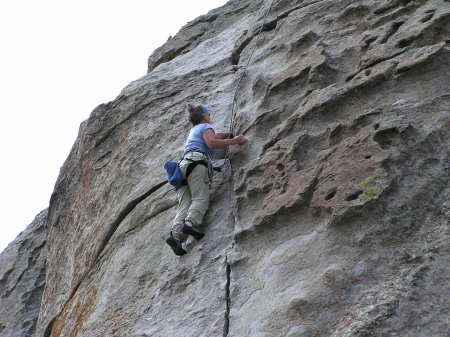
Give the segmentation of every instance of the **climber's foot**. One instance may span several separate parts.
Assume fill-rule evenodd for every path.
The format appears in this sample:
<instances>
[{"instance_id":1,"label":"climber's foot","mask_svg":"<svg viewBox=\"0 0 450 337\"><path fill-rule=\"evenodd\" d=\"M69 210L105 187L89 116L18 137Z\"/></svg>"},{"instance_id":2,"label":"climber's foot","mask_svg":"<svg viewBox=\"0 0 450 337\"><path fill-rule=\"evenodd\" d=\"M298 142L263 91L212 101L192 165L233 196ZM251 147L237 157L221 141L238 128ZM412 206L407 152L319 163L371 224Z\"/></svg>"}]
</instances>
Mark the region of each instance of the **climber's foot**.
<instances>
[{"instance_id":1,"label":"climber's foot","mask_svg":"<svg viewBox=\"0 0 450 337\"><path fill-rule=\"evenodd\" d=\"M183 229L183 233L191 235L197 240L199 240L204 237L204 233L199 230L195 227L191 221L187 220L185 221L184 222Z\"/></svg>"},{"instance_id":2,"label":"climber's foot","mask_svg":"<svg viewBox=\"0 0 450 337\"><path fill-rule=\"evenodd\" d=\"M166 242L172 249L175 254L175 255L180 256L185 255L187 252L183 249L181 241L178 240L173 237L172 233L171 231L170 236L166 241Z\"/></svg>"}]
</instances>

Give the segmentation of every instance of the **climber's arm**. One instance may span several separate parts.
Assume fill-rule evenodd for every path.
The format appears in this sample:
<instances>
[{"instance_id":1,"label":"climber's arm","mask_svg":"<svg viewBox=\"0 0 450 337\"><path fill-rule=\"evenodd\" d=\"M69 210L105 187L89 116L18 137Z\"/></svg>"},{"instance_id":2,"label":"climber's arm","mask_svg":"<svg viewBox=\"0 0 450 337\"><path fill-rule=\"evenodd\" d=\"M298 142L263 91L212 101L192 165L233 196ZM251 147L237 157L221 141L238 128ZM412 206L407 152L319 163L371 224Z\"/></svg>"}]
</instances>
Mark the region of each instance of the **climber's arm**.
<instances>
[{"instance_id":1,"label":"climber's arm","mask_svg":"<svg viewBox=\"0 0 450 337\"><path fill-rule=\"evenodd\" d=\"M238 136L231 139L219 139L214 132L213 129L208 129L203 132L203 138L205 142L208 147L214 149L218 149L225 148L231 145L236 145L245 143L246 139L244 136Z\"/></svg>"},{"instance_id":2,"label":"climber's arm","mask_svg":"<svg viewBox=\"0 0 450 337\"><path fill-rule=\"evenodd\" d=\"M229 132L225 133L218 133L214 134L216 135L216 138L221 139L227 139L232 137L232 133L228 133Z\"/></svg>"}]
</instances>

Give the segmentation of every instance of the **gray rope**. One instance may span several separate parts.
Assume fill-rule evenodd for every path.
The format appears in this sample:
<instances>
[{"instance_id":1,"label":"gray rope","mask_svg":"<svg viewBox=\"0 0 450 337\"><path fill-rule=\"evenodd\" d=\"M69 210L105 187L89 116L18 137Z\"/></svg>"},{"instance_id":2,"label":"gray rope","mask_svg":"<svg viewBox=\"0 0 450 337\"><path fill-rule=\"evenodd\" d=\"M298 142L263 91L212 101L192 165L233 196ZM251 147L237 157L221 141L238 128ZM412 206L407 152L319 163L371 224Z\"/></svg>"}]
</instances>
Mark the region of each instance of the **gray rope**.
<instances>
[{"instance_id":1,"label":"gray rope","mask_svg":"<svg viewBox=\"0 0 450 337\"><path fill-rule=\"evenodd\" d=\"M258 45L260 36L264 28L266 21L267 17L271 10L274 2L274 0L272 0L269 7L266 12L263 18L263 22L256 36L256 41L253 47L249 57L238 80L234 94L233 101L231 119L230 123L229 132L234 135L236 108L238 101L238 95L242 80L246 73L255 52ZM230 153L228 148L226 148L225 153L225 161L223 167L228 160L230 167L231 171L232 169L231 162ZM265 37L263 33L262 37L264 42Z\"/></svg>"},{"instance_id":2,"label":"gray rope","mask_svg":"<svg viewBox=\"0 0 450 337\"><path fill-rule=\"evenodd\" d=\"M235 91L233 99L232 113L230 127L230 132L233 133L234 129L234 122L236 111L236 105L238 101L238 92L240 88L241 82L246 73L257 47L259 41L258 40L259 37L264 28L268 14L269 14L273 5L274 0L272 0L270 5L264 16L263 21L263 23L260 28L256 36L257 39L254 45L246 64L244 67L242 72L238 80ZM266 36L262 35L264 41L265 37Z\"/></svg>"}]
</instances>

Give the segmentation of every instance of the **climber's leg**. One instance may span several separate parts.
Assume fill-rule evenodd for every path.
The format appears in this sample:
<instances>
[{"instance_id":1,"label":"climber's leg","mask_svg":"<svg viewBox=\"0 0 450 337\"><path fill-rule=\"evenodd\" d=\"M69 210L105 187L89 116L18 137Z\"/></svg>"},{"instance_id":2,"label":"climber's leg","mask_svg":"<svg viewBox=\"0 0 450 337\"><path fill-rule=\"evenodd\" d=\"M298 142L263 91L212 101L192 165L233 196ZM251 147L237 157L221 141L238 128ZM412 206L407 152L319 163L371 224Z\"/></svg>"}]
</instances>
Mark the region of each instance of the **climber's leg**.
<instances>
[{"instance_id":1,"label":"climber's leg","mask_svg":"<svg viewBox=\"0 0 450 337\"><path fill-rule=\"evenodd\" d=\"M194 226L195 229L195 232L201 233L198 236L202 236L202 234L195 226L199 226L202 224L204 216L209 206L209 185L208 168L203 165L197 165L190 174L188 178L188 186L190 190L192 201L189 208L186 218L187 227ZM195 233L188 233L191 234L195 236ZM189 228L187 231L189 232Z\"/></svg>"},{"instance_id":2,"label":"climber's leg","mask_svg":"<svg viewBox=\"0 0 450 337\"><path fill-rule=\"evenodd\" d=\"M172 231L174 238L182 242L186 241L188 235L183 232L184 219L187 217L189 208L191 205L191 193L187 184L183 186L179 187L176 191L178 203L176 216L175 216L172 227Z\"/></svg>"}]
</instances>

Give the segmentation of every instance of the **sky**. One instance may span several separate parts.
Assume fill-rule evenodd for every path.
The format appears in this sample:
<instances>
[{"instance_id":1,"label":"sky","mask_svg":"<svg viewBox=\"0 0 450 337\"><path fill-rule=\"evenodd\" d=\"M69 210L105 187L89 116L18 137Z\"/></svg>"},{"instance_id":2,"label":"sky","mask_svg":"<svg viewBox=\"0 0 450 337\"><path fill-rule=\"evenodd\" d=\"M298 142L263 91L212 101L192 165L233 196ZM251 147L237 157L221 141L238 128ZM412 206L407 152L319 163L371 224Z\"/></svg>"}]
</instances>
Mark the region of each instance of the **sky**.
<instances>
[{"instance_id":1,"label":"sky","mask_svg":"<svg viewBox=\"0 0 450 337\"><path fill-rule=\"evenodd\" d=\"M183 25L214 8L224 5L227 0L173 0L169 1L139 0L38 0L15 0L0 2L0 97L1 101L0 140L0 207L2 218L0 229L0 253L23 230L30 224L38 213L47 207L60 169L76 139L80 123L89 117L91 111L100 104L113 100L128 83L144 75L147 70L147 59L153 51L174 35Z\"/></svg>"}]
</instances>

